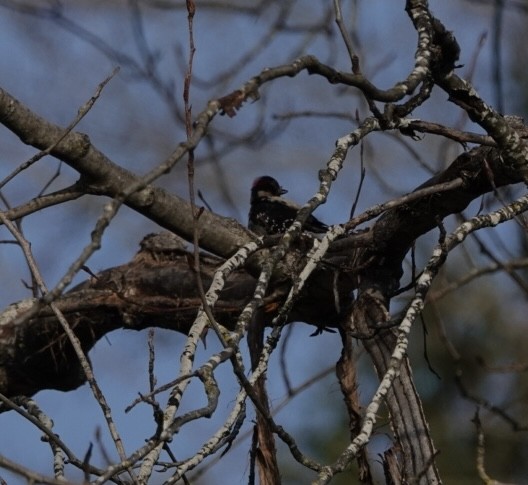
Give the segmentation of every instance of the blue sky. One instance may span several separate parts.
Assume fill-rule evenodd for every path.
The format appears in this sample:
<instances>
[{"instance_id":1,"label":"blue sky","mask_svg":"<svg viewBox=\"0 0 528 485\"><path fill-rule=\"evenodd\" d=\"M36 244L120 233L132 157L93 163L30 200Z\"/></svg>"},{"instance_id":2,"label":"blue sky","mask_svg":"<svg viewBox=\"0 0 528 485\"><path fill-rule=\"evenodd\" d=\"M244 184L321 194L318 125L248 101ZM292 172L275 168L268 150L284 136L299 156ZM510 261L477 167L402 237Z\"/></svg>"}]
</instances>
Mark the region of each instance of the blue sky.
<instances>
[{"instance_id":1,"label":"blue sky","mask_svg":"<svg viewBox=\"0 0 528 485\"><path fill-rule=\"evenodd\" d=\"M94 144L118 164L142 174L166 158L184 137L183 125L172 116L167 101L123 59L109 58L82 38L50 20L31 17L0 7L0 85L36 112L58 124L66 125L116 65L121 65L121 72L112 80L78 130L88 134ZM303 74L294 79L283 79L263 88L261 101L246 104L235 118L219 117L214 121L216 148L229 149L230 140L252 130L264 115L263 132L268 135L279 125L279 134L271 140L242 144L222 158L214 160L206 144L197 149L197 184L216 211L245 223L251 179L266 172L277 177L297 202L308 200L317 188L317 173L331 155L336 138L354 129L354 121L322 118L294 119L282 128L273 116L305 110L368 114L362 101L353 90L343 91L319 78ZM333 24L333 37L291 33L276 35L252 61L237 69L237 61L265 35L279 8L270 8L258 19L221 11L206 15L197 3L195 77L203 82L214 80L218 73L233 71L226 81L203 89L198 81L192 88L193 113L198 113L209 99L227 94L264 68L292 61L293 54L311 53L345 71L349 62ZM90 354L98 380L107 396L129 452L142 444L142 440L154 431L149 409L143 406L124 416L121 410L148 386L146 332L118 331L101 340ZM383 88L403 79L411 66L416 39L401 2L377 0L359 3L355 27L361 42L362 70ZM107 200L89 197L27 217L22 225L49 287L55 284L89 241L90 233ZM369 139L364 147L369 170L359 209L409 191L428 177L428 173L410 158L407 150L382 132ZM174 100L181 106L183 70L186 60L187 27L184 12L143 8L146 41L160 60L157 69L167 86L173 85ZM44 391L35 396L40 406L54 418L59 435L82 457L98 428L107 429L87 385L73 392ZM71 3L64 6L64 15L129 59L140 62L142 47L135 42L128 11L119 2ZM432 10L455 34L462 48L461 74L470 66L481 36L491 28L491 10L475 3L432 1ZM129 261L143 236L160 228L124 207L105 235L103 246L87 263L94 272ZM338 360L340 341L336 335L308 338L311 328L297 324L287 353L292 380L297 384ZM51 459L48 446L39 442L39 433L13 413L0 415L0 453L51 476ZM304 396L296 398L278 417L300 435L308 412L315 428L344 418L332 406L328 412L315 411L306 403L327 399L336 404L341 398L336 380L330 376ZM317 216L332 224L346 221L359 176L359 154L353 151L326 205L318 209ZM19 248L2 244L0 254L3 281L0 301L2 307L29 295L20 278L30 280ZM15 206L35 196L56 170L59 162L47 157L3 189L4 196ZM158 330L158 382L170 381L177 373L184 337ZM217 483L215 476L229 477L229 483L247 482L247 450L244 444L231 452L201 483ZM422 143L416 144L419 155L438 171L462 149L427 135ZM35 152L1 128L2 158L0 180ZM184 429L174 443L175 454L182 457L197 446L222 423L214 418L196 428ZM414 116L437 122L456 123L460 112L445 102L446 94L437 91L429 107L417 110ZM481 95L492 102L490 36L479 53L473 82ZM324 2L297 1L289 21L304 25L318 22ZM504 70L508 71L510 39L516 43L521 19L514 13L505 14ZM184 163L158 182L176 194L187 195ZM220 407L222 418L230 407L237 386L225 369ZM274 404L285 397L285 388L276 362L268 379ZM65 165L51 187L52 191L76 181L77 175ZM184 405L190 407L205 400L197 385ZM206 350L202 348L196 362L201 362L216 348L213 340ZM11 485L24 482L2 471L0 475ZM378 172L394 193L388 194L374 173ZM365 379L365 397L372 393L372 381ZM1 227L0 239L9 238L5 229ZM114 450L105 434L106 450ZM506 83L506 95L516 87ZM516 106L507 106L507 110L515 115Z\"/></svg>"}]
</instances>

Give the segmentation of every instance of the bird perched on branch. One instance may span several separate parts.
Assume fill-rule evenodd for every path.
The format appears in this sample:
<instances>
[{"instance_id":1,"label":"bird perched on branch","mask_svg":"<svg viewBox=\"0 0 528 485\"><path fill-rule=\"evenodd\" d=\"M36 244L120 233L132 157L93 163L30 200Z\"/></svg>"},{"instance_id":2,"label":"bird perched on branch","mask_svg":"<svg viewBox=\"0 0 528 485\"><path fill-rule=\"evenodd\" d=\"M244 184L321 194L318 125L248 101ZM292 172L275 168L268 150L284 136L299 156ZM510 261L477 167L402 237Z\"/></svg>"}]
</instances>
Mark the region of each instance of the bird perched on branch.
<instances>
[{"instance_id":1,"label":"bird perched on branch","mask_svg":"<svg viewBox=\"0 0 528 485\"><path fill-rule=\"evenodd\" d=\"M250 208L248 228L259 235L271 235L284 233L287 229L292 224L296 217L300 207L294 203L283 198L282 195L288 192L273 177L267 176L262 176L254 180L251 190ZM317 233L323 233L328 230L328 226L320 221L311 214L304 224L303 229L310 232Z\"/></svg>"}]
</instances>

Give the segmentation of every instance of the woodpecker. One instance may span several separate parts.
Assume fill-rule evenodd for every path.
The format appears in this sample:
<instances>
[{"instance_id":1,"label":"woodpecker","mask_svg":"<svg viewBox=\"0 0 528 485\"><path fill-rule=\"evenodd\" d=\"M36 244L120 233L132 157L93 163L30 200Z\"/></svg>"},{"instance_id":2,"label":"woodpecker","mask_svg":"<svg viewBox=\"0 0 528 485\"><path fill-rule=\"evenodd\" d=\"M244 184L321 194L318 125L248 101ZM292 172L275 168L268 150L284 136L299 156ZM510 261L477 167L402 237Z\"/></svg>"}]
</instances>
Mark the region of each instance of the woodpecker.
<instances>
[{"instance_id":1,"label":"woodpecker","mask_svg":"<svg viewBox=\"0 0 528 485\"><path fill-rule=\"evenodd\" d=\"M259 235L271 235L284 233L293 222L300 208L300 206L281 197L287 190L281 187L279 183L273 177L267 176L262 176L254 180L251 190L250 208L248 228ZM306 231L317 233L325 233L329 227L310 214L303 227Z\"/></svg>"}]
</instances>

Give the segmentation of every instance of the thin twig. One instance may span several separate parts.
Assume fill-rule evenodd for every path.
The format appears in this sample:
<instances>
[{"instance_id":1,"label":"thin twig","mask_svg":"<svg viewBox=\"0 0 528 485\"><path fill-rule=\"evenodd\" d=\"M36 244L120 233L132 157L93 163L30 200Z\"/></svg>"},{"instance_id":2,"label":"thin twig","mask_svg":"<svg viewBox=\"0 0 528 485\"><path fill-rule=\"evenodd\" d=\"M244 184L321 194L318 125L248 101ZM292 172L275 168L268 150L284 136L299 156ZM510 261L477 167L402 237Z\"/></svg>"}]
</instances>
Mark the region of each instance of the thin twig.
<instances>
[{"instance_id":1,"label":"thin twig","mask_svg":"<svg viewBox=\"0 0 528 485\"><path fill-rule=\"evenodd\" d=\"M353 47L352 40L349 34L343 19L340 0L334 0L335 21L339 29L344 42L348 52L349 57L351 61L352 69L356 65L354 59L358 60Z\"/></svg>"},{"instance_id":2,"label":"thin twig","mask_svg":"<svg viewBox=\"0 0 528 485\"><path fill-rule=\"evenodd\" d=\"M70 463L82 469L82 462L61 439L59 436L54 433L49 427L44 425L41 420L39 420L12 400L0 393L0 400L7 408L12 409L43 432L47 440L56 444L66 455ZM91 473L96 475L103 472L99 469L90 465L86 470Z\"/></svg>"},{"instance_id":3,"label":"thin twig","mask_svg":"<svg viewBox=\"0 0 528 485\"><path fill-rule=\"evenodd\" d=\"M0 181L0 189L17 175L28 168L36 162L52 152L77 125L86 115L91 109L100 96L102 91L109 82L119 71L119 67L116 67L109 76L106 77L97 87L95 92L89 100L78 109L77 115L64 130L63 134L47 148L41 151L19 166L10 174Z\"/></svg>"},{"instance_id":4,"label":"thin twig","mask_svg":"<svg viewBox=\"0 0 528 485\"><path fill-rule=\"evenodd\" d=\"M105 397L96 381L91 365L84 352L80 341L71 328L60 309L52 302L50 306L70 341L74 349L97 403L101 408L111 435L117 450L122 461L126 460L126 455L122 441L112 417L111 411ZM22 250L33 277L37 283L44 298L48 293L48 291L37 264L33 257L30 245L18 230L13 223L6 218L2 212L0 212L0 219L6 227L17 240ZM134 483L138 483L132 469L127 469L129 474Z\"/></svg>"}]
</instances>

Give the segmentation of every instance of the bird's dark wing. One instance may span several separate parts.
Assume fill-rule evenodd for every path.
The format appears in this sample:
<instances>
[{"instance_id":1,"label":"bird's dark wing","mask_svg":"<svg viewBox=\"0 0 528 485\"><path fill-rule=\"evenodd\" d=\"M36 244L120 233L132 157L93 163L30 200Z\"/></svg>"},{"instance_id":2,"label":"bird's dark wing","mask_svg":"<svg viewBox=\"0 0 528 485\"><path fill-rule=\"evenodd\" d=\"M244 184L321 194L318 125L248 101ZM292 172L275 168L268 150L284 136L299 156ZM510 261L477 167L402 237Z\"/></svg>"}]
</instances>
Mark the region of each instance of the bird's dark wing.
<instances>
[{"instance_id":1,"label":"bird's dark wing","mask_svg":"<svg viewBox=\"0 0 528 485\"><path fill-rule=\"evenodd\" d=\"M290 202L278 197L261 198L252 204L249 215L249 228L258 234L262 235L266 234L268 235L284 233L293 222L298 213L299 207ZM316 233L325 233L329 227L313 216L309 216L304 226L305 230Z\"/></svg>"},{"instance_id":2,"label":"bird's dark wing","mask_svg":"<svg viewBox=\"0 0 528 485\"><path fill-rule=\"evenodd\" d=\"M273 198L262 198L252 204L249 215L249 228L259 234L264 234L271 235L285 232L295 219L298 210L292 206L278 201Z\"/></svg>"},{"instance_id":3,"label":"bird's dark wing","mask_svg":"<svg viewBox=\"0 0 528 485\"><path fill-rule=\"evenodd\" d=\"M311 214L304 225L304 229L311 232L318 233L324 233L328 231L328 225L322 222L312 215Z\"/></svg>"}]
</instances>

